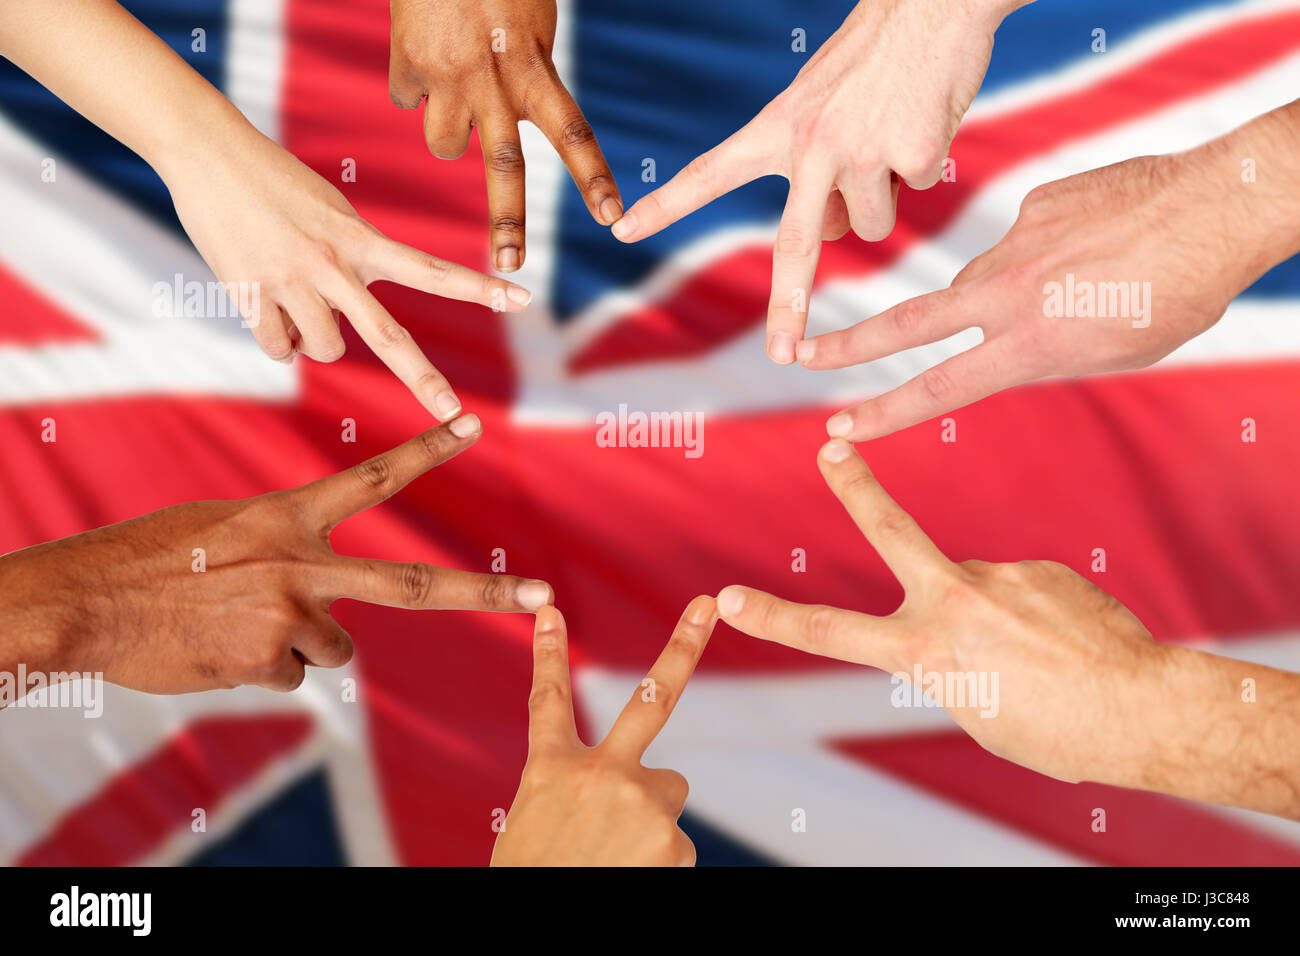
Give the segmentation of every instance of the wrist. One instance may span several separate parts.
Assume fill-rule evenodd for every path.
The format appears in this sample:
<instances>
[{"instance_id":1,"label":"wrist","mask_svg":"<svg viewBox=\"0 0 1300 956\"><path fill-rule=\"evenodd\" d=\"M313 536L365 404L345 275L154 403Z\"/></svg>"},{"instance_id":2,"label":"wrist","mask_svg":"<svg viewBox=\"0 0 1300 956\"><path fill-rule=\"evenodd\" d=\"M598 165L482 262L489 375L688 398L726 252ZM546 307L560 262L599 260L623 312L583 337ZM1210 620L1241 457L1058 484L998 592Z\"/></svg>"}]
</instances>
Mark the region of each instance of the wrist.
<instances>
[{"instance_id":1,"label":"wrist","mask_svg":"<svg viewBox=\"0 0 1300 956\"><path fill-rule=\"evenodd\" d=\"M35 580L23 557L28 553L21 551L0 557L0 658L0 670L14 673L21 664L29 672L48 673L67 670L74 665L74 631L68 614L58 606L57 589L52 583Z\"/></svg>"},{"instance_id":2,"label":"wrist","mask_svg":"<svg viewBox=\"0 0 1300 956\"><path fill-rule=\"evenodd\" d=\"M196 171L207 167L216 159L239 154L262 136L234 105L218 94L210 98L205 97L200 108L188 114L182 123L158 124L157 132L140 153L171 190L184 177L192 177Z\"/></svg>"}]
</instances>

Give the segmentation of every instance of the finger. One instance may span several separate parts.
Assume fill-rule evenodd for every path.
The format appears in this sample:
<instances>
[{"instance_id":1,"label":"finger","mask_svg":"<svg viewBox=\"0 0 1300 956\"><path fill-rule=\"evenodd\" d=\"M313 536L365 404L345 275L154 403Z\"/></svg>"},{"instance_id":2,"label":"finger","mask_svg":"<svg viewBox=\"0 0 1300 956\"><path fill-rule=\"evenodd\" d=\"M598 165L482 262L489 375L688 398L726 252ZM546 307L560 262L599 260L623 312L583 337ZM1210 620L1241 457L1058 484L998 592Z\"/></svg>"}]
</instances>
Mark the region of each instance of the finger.
<instances>
[{"instance_id":1,"label":"finger","mask_svg":"<svg viewBox=\"0 0 1300 956\"><path fill-rule=\"evenodd\" d=\"M677 865L681 867L695 867L697 860L697 852L693 843L685 833L679 830L679 836L676 846L676 855Z\"/></svg>"},{"instance_id":2,"label":"finger","mask_svg":"<svg viewBox=\"0 0 1300 956\"><path fill-rule=\"evenodd\" d=\"M291 364L295 353L294 342L290 339L287 329L287 320L283 312L274 304L262 308L258 323L250 326L256 341L267 356L276 361L285 364Z\"/></svg>"},{"instance_id":3,"label":"finger","mask_svg":"<svg viewBox=\"0 0 1300 956\"><path fill-rule=\"evenodd\" d=\"M322 608L311 616L315 627L306 631L294 642L293 647L305 661L307 665L328 668L336 668L347 664L353 656L354 645L351 637L329 614L326 609Z\"/></svg>"},{"instance_id":4,"label":"finger","mask_svg":"<svg viewBox=\"0 0 1300 956\"><path fill-rule=\"evenodd\" d=\"M711 150L700 155L666 183L640 199L613 225L613 235L622 242L633 242L651 236L717 198L761 176L767 171L770 149L758 134L758 127L752 122Z\"/></svg>"},{"instance_id":5,"label":"finger","mask_svg":"<svg viewBox=\"0 0 1300 956\"><path fill-rule=\"evenodd\" d=\"M783 365L794 363L796 343L803 338L820 249L828 196L832 190L831 176L806 172L795 172L775 243L771 297L769 302L767 326L767 351L772 360Z\"/></svg>"},{"instance_id":6,"label":"finger","mask_svg":"<svg viewBox=\"0 0 1300 956\"><path fill-rule=\"evenodd\" d=\"M345 353L346 347L331 308L314 290L300 292L292 298L287 297L283 304L285 309L301 337L296 346L297 350L310 359L324 363L329 363L339 360Z\"/></svg>"},{"instance_id":7,"label":"finger","mask_svg":"<svg viewBox=\"0 0 1300 956\"><path fill-rule=\"evenodd\" d=\"M529 117L542 131L557 151L582 195L590 213L597 222L610 226L622 216L623 208L618 188L593 132L580 109L556 74L552 74L550 87L535 111L530 111Z\"/></svg>"},{"instance_id":8,"label":"finger","mask_svg":"<svg viewBox=\"0 0 1300 956\"><path fill-rule=\"evenodd\" d=\"M533 646L533 677L529 700L529 753L550 749L561 749L579 744L573 709L567 645L567 629L562 615L553 606L544 606L537 613Z\"/></svg>"},{"instance_id":9,"label":"finger","mask_svg":"<svg viewBox=\"0 0 1300 956\"><path fill-rule=\"evenodd\" d=\"M473 572L440 567L420 562L391 562L376 559L341 557L332 565L331 572L323 576L320 585L329 599L343 598L396 608L436 610L470 610L500 612L534 612L554 599L552 591L546 582L509 575Z\"/></svg>"},{"instance_id":10,"label":"finger","mask_svg":"<svg viewBox=\"0 0 1300 956\"><path fill-rule=\"evenodd\" d=\"M363 341L411 392L426 410L441 421L446 422L458 415L462 406L447 380L426 357L408 331L398 323L368 290L359 287L340 291L334 302L347 316Z\"/></svg>"},{"instance_id":11,"label":"finger","mask_svg":"<svg viewBox=\"0 0 1300 956\"><path fill-rule=\"evenodd\" d=\"M716 598L721 619L734 628L753 637L782 644L795 649L829 658L879 667L890 645L897 642L900 628L895 620L867 615L822 605L804 605L783 600L765 592L733 584L722 590Z\"/></svg>"},{"instance_id":12,"label":"finger","mask_svg":"<svg viewBox=\"0 0 1300 956\"><path fill-rule=\"evenodd\" d=\"M667 644L647 676L637 688L602 744L612 752L637 761L665 724L694 670L707 643L717 619L715 602L711 597L701 596L690 601Z\"/></svg>"},{"instance_id":13,"label":"finger","mask_svg":"<svg viewBox=\"0 0 1300 956\"><path fill-rule=\"evenodd\" d=\"M689 783L681 773L672 770L655 768L646 770L653 782L653 787L668 809L676 815L680 815L683 810L689 795Z\"/></svg>"},{"instance_id":14,"label":"finger","mask_svg":"<svg viewBox=\"0 0 1300 956\"><path fill-rule=\"evenodd\" d=\"M482 432L477 416L470 414L431 429L397 447L344 471L308 484L291 493L300 498L302 506L313 523L330 530L349 516L374 506L395 494L417 477L457 455L473 444Z\"/></svg>"},{"instance_id":15,"label":"finger","mask_svg":"<svg viewBox=\"0 0 1300 956\"><path fill-rule=\"evenodd\" d=\"M454 160L463 155L467 149L472 129L472 122L468 110L462 105L448 106L431 98L426 101L423 122L425 141L431 153L439 159Z\"/></svg>"},{"instance_id":16,"label":"finger","mask_svg":"<svg viewBox=\"0 0 1300 956\"><path fill-rule=\"evenodd\" d=\"M907 591L923 584L936 573L951 567L951 563L905 511L884 490L861 457L847 441L836 439L823 446L817 460L823 476L868 541L877 551Z\"/></svg>"},{"instance_id":17,"label":"finger","mask_svg":"<svg viewBox=\"0 0 1300 956\"><path fill-rule=\"evenodd\" d=\"M257 678L253 683L271 690L287 693L296 690L302 683L305 678L305 666L301 658L290 649L286 649L281 657L271 666L260 670Z\"/></svg>"},{"instance_id":18,"label":"finger","mask_svg":"<svg viewBox=\"0 0 1300 956\"><path fill-rule=\"evenodd\" d=\"M799 362L807 368L817 370L841 368L879 359L909 349L941 340L977 324L979 320L973 313L969 297L959 290L949 288L906 300L879 314L846 328L806 339L798 344L796 351Z\"/></svg>"},{"instance_id":19,"label":"finger","mask_svg":"<svg viewBox=\"0 0 1300 956\"><path fill-rule=\"evenodd\" d=\"M865 241L875 242L884 240L892 231L895 223L896 209L893 182L889 171L881 169L873 173L861 171L849 171L841 175L839 185L845 199L853 230L857 236Z\"/></svg>"},{"instance_id":20,"label":"finger","mask_svg":"<svg viewBox=\"0 0 1300 956\"><path fill-rule=\"evenodd\" d=\"M507 273L516 271L523 263L525 255L525 228L526 212L525 189L525 166L517 121L512 117L503 117L480 126L480 139L485 165L489 212L492 262L498 271Z\"/></svg>"},{"instance_id":21,"label":"finger","mask_svg":"<svg viewBox=\"0 0 1300 956\"><path fill-rule=\"evenodd\" d=\"M997 391L1022 383L1027 378L1013 370L1014 356L1008 361L1006 351L995 342L986 342L944 361L888 392L831 416L827 423L828 434L854 441L865 441L895 432L972 403Z\"/></svg>"},{"instance_id":22,"label":"finger","mask_svg":"<svg viewBox=\"0 0 1300 956\"><path fill-rule=\"evenodd\" d=\"M444 260L386 237L380 237L372 251L367 255L367 280L385 279L438 296L484 305L499 311L521 312L532 300L532 294L519 285L484 274L464 266Z\"/></svg>"},{"instance_id":23,"label":"finger","mask_svg":"<svg viewBox=\"0 0 1300 956\"><path fill-rule=\"evenodd\" d=\"M397 44L391 44L390 49L389 77L390 97L394 105L402 109L412 109L418 106L425 94L424 84L412 67L409 60L402 52Z\"/></svg>"},{"instance_id":24,"label":"finger","mask_svg":"<svg viewBox=\"0 0 1300 956\"><path fill-rule=\"evenodd\" d=\"M833 191L828 198L822 235L822 241L836 241L844 236L851 227L850 216L842 194L838 189Z\"/></svg>"}]
</instances>

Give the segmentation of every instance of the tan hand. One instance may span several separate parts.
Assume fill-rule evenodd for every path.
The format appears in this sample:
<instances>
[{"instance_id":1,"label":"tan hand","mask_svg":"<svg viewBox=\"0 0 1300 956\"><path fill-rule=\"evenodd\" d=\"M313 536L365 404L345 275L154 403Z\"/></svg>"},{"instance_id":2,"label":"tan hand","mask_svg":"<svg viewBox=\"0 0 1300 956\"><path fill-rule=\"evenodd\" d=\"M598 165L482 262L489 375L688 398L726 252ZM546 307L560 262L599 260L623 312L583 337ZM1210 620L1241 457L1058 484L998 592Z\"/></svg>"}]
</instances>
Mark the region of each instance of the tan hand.
<instances>
[{"instance_id":1,"label":"tan hand","mask_svg":"<svg viewBox=\"0 0 1300 956\"><path fill-rule=\"evenodd\" d=\"M557 16L555 0L393 0L389 90L395 105L413 110L425 96L424 135L432 154L443 159L456 159L466 151L472 128L477 126L486 169L493 263L500 272L515 272L525 259L525 168L518 125L522 119L534 123L547 136L571 174L594 219L609 226L623 213L619 191L590 126L551 62Z\"/></svg>"},{"instance_id":2,"label":"tan hand","mask_svg":"<svg viewBox=\"0 0 1300 956\"><path fill-rule=\"evenodd\" d=\"M1006 14L1024 0L979 0L955 5L912 0L864 0L800 71L792 84L731 138L699 157L666 184L635 203L614 227L614 236L629 243L650 236L724 194L764 175L782 175L790 181L789 195L776 238L771 293L767 316L767 352L778 364L794 363L796 343L803 338L822 239L840 239L850 227L864 240L885 239L893 229L900 179L915 189L927 189L939 181L950 144L983 79L991 54L994 32Z\"/></svg>"},{"instance_id":3,"label":"tan hand","mask_svg":"<svg viewBox=\"0 0 1300 956\"><path fill-rule=\"evenodd\" d=\"M1073 376L1146 367L1216 323L1234 297L1265 269L1244 240L1225 251L1240 213L1233 203L1200 201L1212 188L1219 196L1242 187L1234 163L1208 173L1209 155L1197 153L1138 158L1038 187L1026 197L1015 225L997 245L968 264L947 289L908 300L854 326L805 340L798 345L798 360L809 369L834 369L862 363L943 339L975 325L983 331L984 342L937 365L892 390L832 416L826 426L831 435L862 441L882 436L955 409L1003 389L1050 376Z\"/></svg>"},{"instance_id":4,"label":"tan hand","mask_svg":"<svg viewBox=\"0 0 1300 956\"><path fill-rule=\"evenodd\" d=\"M564 618L551 606L538 611L534 644L534 677L530 701L529 755L517 794L494 847L491 865L674 866L695 864L694 846L676 824L687 798L688 782L675 771L643 767L642 755L665 724L697 664L717 620L714 599L699 596L689 604L665 648L645 679L639 686L602 743L587 748L578 737L574 719Z\"/></svg>"},{"instance_id":5,"label":"tan hand","mask_svg":"<svg viewBox=\"0 0 1300 956\"><path fill-rule=\"evenodd\" d=\"M170 166L165 176L181 221L196 247L221 281L258 289L256 314L250 315L243 301L240 309L262 349L275 360L290 360L296 351L320 362L333 362L344 355L344 341L339 329L339 312L345 314L363 341L438 420L447 421L460 412L461 402L446 379L428 359L414 339L366 288L375 281L388 280L438 296L481 304L502 312L520 312L532 298L522 287L434 257L389 239L360 217L340 192L292 155L249 127L242 146Z\"/></svg>"},{"instance_id":6,"label":"tan hand","mask_svg":"<svg viewBox=\"0 0 1300 956\"><path fill-rule=\"evenodd\" d=\"M747 634L831 658L878 667L898 677L893 691L909 704L911 683L920 671L924 685L935 675L955 691L937 698L965 731L989 751L1042 773L1069 781L1087 780L1162 789L1160 741L1175 739L1184 716L1178 709L1153 706L1164 694L1173 649L1156 643L1139 621L1117 601L1061 564L1039 561L1004 564L950 562L886 492L847 442L833 439L823 449L818 463L829 485L905 589L905 600L893 615L878 617L830 607L797 605L749 588L730 586L717 596L722 620Z\"/></svg>"},{"instance_id":7,"label":"tan hand","mask_svg":"<svg viewBox=\"0 0 1300 956\"><path fill-rule=\"evenodd\" d=\"M254 684L288 692L302 683L305 666L337 667L349 662L353 642L329 615L330 604L341 597L402 608L532 611L551 600L550 586L516 577L336 555L328 542L334 528L346 518L386 500L418 476L469 448L482 432L476 416L468 415L436 428L354 468L297 489L244 500L189 503L0 558L5 628L45 635L39 658L25 662L52 670L101 671L109 682L152 693L179 693Z\"/></svg>"}]
</instances>

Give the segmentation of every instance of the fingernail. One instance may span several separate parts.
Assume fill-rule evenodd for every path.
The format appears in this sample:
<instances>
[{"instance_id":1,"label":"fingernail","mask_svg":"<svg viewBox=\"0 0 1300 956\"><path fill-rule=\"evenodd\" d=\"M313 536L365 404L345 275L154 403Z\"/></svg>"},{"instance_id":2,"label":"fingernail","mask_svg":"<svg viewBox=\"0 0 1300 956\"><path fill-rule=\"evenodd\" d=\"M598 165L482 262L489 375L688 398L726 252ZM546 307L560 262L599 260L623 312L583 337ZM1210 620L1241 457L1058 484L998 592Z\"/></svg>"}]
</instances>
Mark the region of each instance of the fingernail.
<instances>
[{"instance_id":1,"label":"fingernail","mask_svg":"<svg viewBox=\"0 0 1300 956\"><path fill-rule=\"evenodd\" d=\"M451 390L444 390L435 397L434 404L439 417L444 421L456 415L461 409L461 402Z\"/></svg>"},{"instance_id":2,"label":"fingernail","mask_svg":"<svg viewBox=\"0 0 1300 956\"><path fill-rule=\"evenodd\" d=\"M637 216L633 212L628 212L612 224L612 233L616 239L622 240L626 239L636 231L638 224Z\"/></svg>"},{"instance_id":3,"label":"fingernail","mask_svg":"<svg viewBox=\"0 0 1300 956\"><path fill-rule=\"evenodd\" d=\"M779 364L786 365L793 363L795 356L795 341L792 335L784 332L778 332L771 336L768 347L770 357Z\"/></svg>"},{"instance_id":4,"label":"fingernail","mask_svg":"<svg viewBox=\"0 0 1300 956\"><path fill-rule=\"evenodd\" d=\"M551 588L544 582L535 580L522 582L518 587L516 593L516 599L519 605L530 611L535 611L551 602Z\"/></svg>"},{"instance_id":5,"label":"fingernail","mask_svg":"<svg viewBox=\"0 0 1300 956\"><path fill-rule=\"evenodd\" d=\"M449 431L458 438L466 438L474 435L481 431L481 423L477 416L471 413L454 419L448 426Z\"/></svg>"},{"instance_id":6,"label":"fingernail","mask_svg":"<svg viewBox=\"0 0 1300 956\"><path fill-rule=\"evenodd\" d=\"M806 364L812 360L815 354L816 350L815 340L805 339L797 343L795 350L797 360L802 364Z\"/></svg>"},{"instance_id":7,"label":"fingernail","mask_svg":"<svg viewBox=\"0 0 1300 956\"><path fill-rule=\"evenodd\" d=\"M608 197L599 205L599 211L603 222L607 225L613 225L619 220L623 212L623 208L621 202L617 199L613 197Z\"/></svg>"},{"instance_id":8,"label":"fingernail","mask_svg":"<svg viewBox=\"0 0 1300 956\"><path fill-rule=\"evenodd\" d=\"M532 297L532 293L526 289L516 286L511 286L507 288L507 298L513 302L522 306L528 305L531 301Z\"/></svg>"},{"instance_id":9,"label":"fingernail","mask_svg":"<svg viewBox=\"0 0 1300 956\"><path fill-rule=\"evenodd\" d=\"M841 438L834 438L823 447L821 454L824 460L831 463L841 463L851 455L853 448L849 442Z\"/></svg>"},{"instance_id":10,"label":"fingernail","mask_svg":"<svg viewBox=\"0 0 1300 956\"><path fill-rule=\"evenodd\" d=\"M744 602L743 591L737 586L729 586L721 591L717 598L717 606L720 614L724 617L737 615L742 609Z\"/></svg>"},{"instance_id":11,"label":"fingernail","mask_svg":"<svg viewBox=\"0 0 1300 956\"><path fill-rule=\"evenodd\" d=\"M853 422L851 416L843 412L839 412L829 418L826 425L828 435L835 437L840 437L847 438L851 431L853 426Z\"/></svg>"},{"instance_id":12,"label":"fingernail","mask_svg":"<svg viewBox=\"0 0 1300 956\"><path fill-rule=\"evenodd\" d=\"M702 626L708 624L716 609L716 602L712 597L701 596L694 599L688 608L686 617L689 622L695 625Z\"/></svg>"},{"instance_id":13,"label":"fingernail","mask_svg":"<svg viewBox=\"0 0 1300 956\"><path fill-rule=\"evenodd\" d=\"M499 250L497 254L497 269L501 272L513 272L519 268L520 261L518 249L514 247L506 247Z\"/></svg>"}]
</instances>

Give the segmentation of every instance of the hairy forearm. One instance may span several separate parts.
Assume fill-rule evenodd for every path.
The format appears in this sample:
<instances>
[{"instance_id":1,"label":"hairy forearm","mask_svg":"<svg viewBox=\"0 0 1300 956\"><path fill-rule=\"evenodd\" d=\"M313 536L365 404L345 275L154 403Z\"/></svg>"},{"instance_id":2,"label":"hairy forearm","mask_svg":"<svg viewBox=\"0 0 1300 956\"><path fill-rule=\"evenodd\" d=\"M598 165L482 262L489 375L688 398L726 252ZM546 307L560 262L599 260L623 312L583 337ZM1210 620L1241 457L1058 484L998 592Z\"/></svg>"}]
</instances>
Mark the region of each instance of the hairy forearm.
<instances>
[{"instance_id":1,"label":"hairy forearm","mask_svg":"<svg viewBox=\"0 0 1300 956\"><path fill-rule=\"evenodd\" d=\"M215 137L248 124L232 104L157 37L113 0L6 0L0 6L0 52L92 122L139 154L165 177L165 170L210 147Z\"/></svg>"},{"instance_id":2,"label":"hairy forearm","mask_svg":"<svg viewBox=\"0 0 1300 956\"><path fill-rule=\"evenodd\" d=\"M1187 648L1170 648L1169 663L1157 699L1150 701L1150 760L1131 784L1204 802L1239 807L1300 820L1300 675Z\"/></svg>"},{"instance_id":3,"label":"hairy forearm","mask_svg":"<svg viewBox=\"0 0 1300 956\"><path fill-rule=\"evenodd\" d=\"M1201 185L1199 195L1187 197L1188 203L1205 203L1212 214L1206 225L1207 233L1219 235L1229 246L1218 263L1201 263L1203 267L1227 270L1232 287L1238 291L1247 287L1272 267L1300 253L1300 168L1294 160L1300 153L1300 99L1255 118L1239 128L1184 155L1196 167Z\"/></svg>"}]
</instances>

